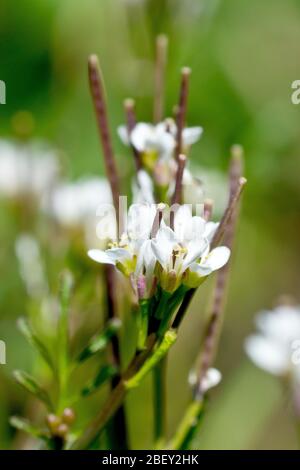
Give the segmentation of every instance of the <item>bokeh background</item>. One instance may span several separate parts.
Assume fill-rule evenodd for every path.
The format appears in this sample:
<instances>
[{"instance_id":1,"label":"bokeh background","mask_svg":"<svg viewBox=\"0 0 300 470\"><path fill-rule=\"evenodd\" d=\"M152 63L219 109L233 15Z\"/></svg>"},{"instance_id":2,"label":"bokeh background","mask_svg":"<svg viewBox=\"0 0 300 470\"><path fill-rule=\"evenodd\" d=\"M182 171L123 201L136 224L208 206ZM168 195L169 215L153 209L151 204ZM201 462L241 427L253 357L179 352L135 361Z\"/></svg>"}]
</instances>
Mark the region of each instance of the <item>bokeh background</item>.
<instances>
[{"instance_id":1,"label":"bokeh background","mask_svg":"<svg viewBox=\"0 0 300 470\"><path fill-rule=\"evenodd\" d=\"M216 364L225 376L221 385L213 392L203 425L193 444L196 449L296 449L296 438L290 406L277 380L256 368L246 357L243 350L243 340L253 329L253 317L259 309L273 307L280 295L290 294L299 302L300 257L299 242L300 220L300 106L291 104L291 83L300 77L300 0L243 1L239 0L63 0L0 0L0 78L7 84L7 104L0 107L0 138L20 137L19 111L28 111L30 136L48 141L62 153L66 171L70 178L103 174L103 166L87 79L87 57L92 52L98 52L105 77L115 147L125 182L132 169L132 158L118 140L115 129L123 120L122 100L130 95L136 98L138 115L141 120L151 120L152 114L154 45L156 35L163 32L169 36L169 58L167 70L166 106L169 113L177 99L180 67L188 64L192 69L191 91L188 116L188 124L204 126L204 137L193 147L191 158L196 164L226 174L230 145L238 142L245 147L247 183L235 251L223 333ZM5 204L1 204L0 229L0 337L7 342L7 365L0 367L0 447L6 449L16 445L14 432L8 424L8 417L15 412L24 413L26 398L10 376L13 369L22 367L31 372L34 367L34 355L16 328L16 319L26 311L27 299L19 274L14 249L16 226ZM211 286L207 284L198 294L183 325L178 342L171 353L169 373L169 431L173 432L190 398L186 376L197 354L205 307ZM133 448L148 448L151 434L151 398L148 378L139 391L132 392L127 402ZM57 289L57 278L64 262L51 260L51 289Z\"/></svg>"}]
</instances>

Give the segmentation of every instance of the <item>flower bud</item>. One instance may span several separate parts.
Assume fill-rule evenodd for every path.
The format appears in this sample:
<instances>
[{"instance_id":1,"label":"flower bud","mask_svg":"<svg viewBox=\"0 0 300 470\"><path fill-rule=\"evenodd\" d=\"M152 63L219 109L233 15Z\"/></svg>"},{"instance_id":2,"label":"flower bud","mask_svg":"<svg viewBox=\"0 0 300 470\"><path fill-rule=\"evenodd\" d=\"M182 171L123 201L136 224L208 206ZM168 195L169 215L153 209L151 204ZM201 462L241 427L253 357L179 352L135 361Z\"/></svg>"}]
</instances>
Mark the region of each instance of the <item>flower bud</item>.
<instances>
[{"instance_id":1,"label":"flower bud","mask_svg":"<svg viewBox=\"0 0 300 470\"><path fill-rule=\"evenodd\" d=\"M70 425L74 423L76 417L74 412L73 409L69 408L65 408L62 415L62 420L65 424Z\"/></svg>"},{"instance_id":2,"label":"flower bud","mask_svg":"<svg viewBox=\"0 0 300 470\"><path fill-rule=\"evenodd\" d=\"M47 425L51 433L54 434L56 433L57 429L61 423L61 418L57 416L54 414L49 414L48 416L47 414L46 421Z\"/></svg>"},{"instance_id":3,"label":"flower bud","mask_svg":"<svg viewBox=\"0 0 300 470\"><path fill-rule=\"evenodd\" d=\"M55 435L61 438L65 438L68 432L69 432L69 428L67 424L63 423L61 423L56 430Z\"/></svg>"}]
</instances>

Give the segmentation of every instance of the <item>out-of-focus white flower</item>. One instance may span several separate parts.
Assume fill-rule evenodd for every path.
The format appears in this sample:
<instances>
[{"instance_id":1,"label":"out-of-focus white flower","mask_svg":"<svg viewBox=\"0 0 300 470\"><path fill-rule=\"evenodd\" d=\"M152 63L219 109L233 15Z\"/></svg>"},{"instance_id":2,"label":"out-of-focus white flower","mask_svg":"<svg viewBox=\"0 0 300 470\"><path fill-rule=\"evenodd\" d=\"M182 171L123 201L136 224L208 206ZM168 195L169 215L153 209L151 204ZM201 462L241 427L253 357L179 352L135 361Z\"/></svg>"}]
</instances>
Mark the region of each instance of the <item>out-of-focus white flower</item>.
<instances>
[{"instance_id":1,"label":"out-of-focus white flower","mask_svg":"<svg viewBox=\"0 0 300 470\"><path fill-rule=\"evenodd\" d=\"M138 204L134 204L129 208L128 215L127 225L119 241L113 240L110 243L110 248L106 250L93 249L88 251L89 257L95 261L101 263L114 265L127 276L134 274L137 276L141 274L144 267L148 273L150 269L152 275L154 267L155 261L148 242L150 237L156 212L156 205Z\"/></svg>"},{"instance_id":2,"label":"out-of-focus white flower","mask_svg":"<svg viewBox=\"0 0 300 470\"><path fill-rule=\"evenodd\" d=\"M175 122L171 118L155 125L147 123L137 123L129 136L128 131L126 126L120 126L118 129L118 133L122 141L126 145L131 145L149 160L166 159L168 160L174 156L174 152L176 145L176 138L177 130ZM182 140L183 152L187 151L191 145L195 143L200 137L202 133L202 127L192 127L190 128L185 128L182 133Z\"/></svg>"},{"instance_id":3,"label":"out-of-focus white flower","mask_svg":"<svg viewBox=\"0 0 300 470\"><path fill-rule=\"evenodd\" d=\"M25 285L28 294L32 297L43 297L48 291L48 287L40 252L40 248L37 240L31 234L20 234L15 243L15 250L19 264L20 274Z\"/></svg>"},{"instance_id":4,"label":"out-of-focus white flower","mask_svg":"<svg viewBox=\"0 0 300 470\"><path fill-rule=\"evenodd\" d=\"M271 311L264 311L257 316L256 323L259 333L248 337L245 342L245 349L249 357L256 365L272 374L280 376L284 376L290 373L298 380L300 380L300 362L299 358L300 338L300 307L286 306L280 306Z\"/></svg>"},{"instance_id":5,"label":"out-of-focus white flower","mask_svg":"<svg viewBox=\"0 0 300 470\"><path fill-rule=\"evenodd\" d=\"M222 379L222 375L220 371L218 369L214 368L209 368L206 373L202 380L201 385L201 393L205 393L212 388L216 386L220 383ZM197 383L198 378L197 373L193 370L192 370L189 375L188 381L191 386L194 387Z\"/></svg>"},{"instance_id":6,"label":"out-of-focus white flower","mask_svg":"<svg viewBox=\"0 0 300 470\"><path fill-rule=\"evenodd\" d=\"M0 195L7 197L18 197L29 194L38 197L48 192L55 182L59 173L59 164L55 153L44 145L38 142L34 142L29 144L22 144L6 140L0 140Z\"/></svg>"},{"instance_id":7,"label":"out-of-focus white flower","mask_svg":"<svg viewBox=\"0 0 300 470\"><path fill-rule=\"evenodd\" d=\"M218 225L212 222L207 222L202 218L198 216L192 216L191 208L187 205L183 205L176 211L174 219L174 231L162 221L156 236L152 241L152 249L161 268L159 275L159 280L163 289L170 292L175 291L182 282L189 288L198 287L209 274L227 264L230 254L230 250L226 247L218 247L210 251L210 241Z\"/></svg>"},{"instance_id":8,"label":"out-of-focus white flower","mask_svg":"<svg viewBox=\"0 0 300 470\"><path fill-rule=\"evenodd\" d=\"M118 129L119 136L125 145L131 144L137 150L142 153L147 154L154 158L170 158L175 149L176 143L174 136L169 132L168 132L166 124L163 122L156 125L140 122L134 128L129 136L126 126L120 126Z\"/></svg>"},{"instance_id":9,"label":"out-of-focus white flower","mask_svg":"<svg viewBox=\"0 0 300 470\"><path fill-rule=\"evenodd\" d=\"M43 207L46 212L52 216L60 225L68 227L80 227L85 225L92 218L95 223L96 219L96 212L100 205L112 204L112 197L109 183L104 179L93 177L95 178L88 178L73 182L60 184L53 190L49 198L43 200Z\"/></svg>"}]
</instances>

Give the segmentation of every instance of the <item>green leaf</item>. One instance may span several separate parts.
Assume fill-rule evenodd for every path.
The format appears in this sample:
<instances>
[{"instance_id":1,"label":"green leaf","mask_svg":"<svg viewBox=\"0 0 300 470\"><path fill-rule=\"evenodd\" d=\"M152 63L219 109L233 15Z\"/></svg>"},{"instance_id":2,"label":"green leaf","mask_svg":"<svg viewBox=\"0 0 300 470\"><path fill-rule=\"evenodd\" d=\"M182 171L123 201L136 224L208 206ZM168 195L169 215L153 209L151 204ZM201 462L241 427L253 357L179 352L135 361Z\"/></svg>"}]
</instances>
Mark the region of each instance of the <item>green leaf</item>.
<instances>
[{"instance_id":1,"label":"green leaf","mask_svg":"<svg viewBox=\"0 0 300 470\"><path fill-rule=\"evenodd\" d=\"M48 438L45 433L30 422L27 420L21 417L16 416L12 416L9 421L11 426L12 426L19 430L27 433L36 438L38 438L48 442Z\"/></svg>"},{"instance_id":2,"label":"green leaf","mask_svg":"<svg viewBox=\"0 0 300 470\"><path fill-rule=\"evenodd\" d=\"M88 345L80 354L77 359L78 362L82 362L99 352L104 350L108 344L110 340L116 333L119 329L121 325L121 321L115 318L110 321L107 325L104 331L92 339Z\"/></svg>"},{"instance_id":3,"label":"green leaf","mask_svg":"<svg viewBox=\"0 0 300 470\"><path fill-rule=\"evenodd\" d=\"M17 323L19 329L24 336L31 345L32 346L38 351L41 356L51 369L54 373L55 371L55 367L51 356L50 353L46 347L39 339L32 329L28 322L25 318L19 318Z\"/></svg>"},{"instance_id":4,"label":"green leaf","mask_svg":"<svg viewBox=\"0 0 300 470\"><path fill-rule=\"evenodd\" d=\"M109 365L102 367L94 379L90 382L82 389L81 394L83 396L87 396L97 391L105 382L113 377L118 371L117 367L112 365Z\"/></svg>"},{"instance_id":5,"label":"green leaf","mask_svg":"<svg viewBox=\"0 0 300 470\"><path fill-rule=\"evenodd\" d=\"M27 374L26 372L17 370L13 373L16 380L22 387L42 401L46 405L49 410L53 411L53 406L49 396L47 392L44 390L42 388L31 375Z\"/></svg>"}]
</instances>

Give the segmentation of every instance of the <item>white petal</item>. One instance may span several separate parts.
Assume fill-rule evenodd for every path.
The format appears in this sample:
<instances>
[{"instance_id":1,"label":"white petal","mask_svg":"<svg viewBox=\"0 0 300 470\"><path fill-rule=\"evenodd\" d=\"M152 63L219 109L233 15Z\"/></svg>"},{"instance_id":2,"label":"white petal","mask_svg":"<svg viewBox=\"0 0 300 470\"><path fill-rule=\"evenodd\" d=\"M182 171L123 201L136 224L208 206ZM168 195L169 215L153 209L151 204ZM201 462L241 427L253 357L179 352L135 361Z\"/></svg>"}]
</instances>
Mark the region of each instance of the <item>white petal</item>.
<instances>
[{"instance_id":1,"label":"white petal","mask_svg":"<svg viewBox=\"0 0 300 470\"><path fill-rule=\"evenodd\" d=\"M183 136L182 134L183 141L183 145L185 146L189 146L193 144L198 141L201 136L203 132L203 128L201 127L191 127L189 128L185 128L183 131Z\"/></svg>"},{"instance_id":2,"label":"white petal","mask_svg":"<svg viewBox=\"0 0 300 470\"><path fill-rule=\"evenodd\" d=\"M140 243L149 238L150 234L153 224L156 213L156 207L155 205L143 203L144 204L132 204L129 209L128 214L128 223L127 230L129 238L134 241L139 241Z\"/></svg>"},{"instance_id":3,"label":"white petal","mask_svg":"<svg viewBox=\"0 0 300 470\"><path fill-rule=\"evenodd\" d=\"M267 371L272 374L277 375L281 375L287 372L289 367L289 357L284 348L277 342L259 335L252 335L246 339L245 344L245 349L247 354L252 361L259 367Z\"/></svg>"},{"instance_id":4,"label":"white petal","mask_svg":"<svg viewBox=\"0 0 300 470\"><path fill-rule=\"evenodd\" d=\"M122 248L114 248L106 250L106 253L112 261L117 262L123 263L124 262L131 259L132 257L131 253L126 249Z\"/></svg>"},{"instance_id":5,"label":"white petal","mask_svg":"<svg viewBox=\"0 0 300 470\"><path fill-rule=\"evenodd\" d=\"M213 222L211 221L206 223L204 232L203 236L207 238L209 242L211 241L219 225L219 223Z\"/></svg>"},{"instance_id":6,"label":"white petal","mask_svg":"<svg viewBox=\"0 0 300 470\"><path fill-rule=\"evenodd\" d=\"M137 174L137 181L133 188L133 199L134 203L143 203L154 204L155 202L154 194L153 189L153 184L152 180L147 172L143 170L139 170Z\"/></svg>"},{"instance_id":7,"label":"white petal","mask_svg":"<svg viewBox=\"0 0 300 470\"><path fill-rule=\"evenodd\" d=\"M222 378L220 371L214 368L209 368L205 376L203 377L201 385L201 391L204 393L208 391L210 389L218 385L220 382Z\"/></svg>"},{"instance_id":8,"label":"white petal","mask_svg":"<svg viewBox=\"0 0 300 470\"><path fill-rule=\"evenodd\" d=\"M152 240L146 240L142 245L139 252L137 259L135 274L138 276L143 273L143 268L145 268L146 273L146 277L152 276L156 262L156 259L152 250L151 241Z\"/></svg>"},{"instance_id":9,"label":"white petal","mask_svg":"<svg viewBox=\"0 0 300 470\"><path fill-rule=\"evenodd\" d=\"M174 233L168 226L161 225L159 229L155 238L151 242L152 250L158 261L164 269L167 269L169 264L171 260L172 254L174 247L178 242Z\"/></svg>"},{"instance_id":10,"label":"white petal","mask_svg":"<svg viewBox=\"0 0 300 470\"><path fill-rule=\"evenodd\" d=\"M133 130L131 134L130 140L133 145L137 150L142 152L146 150L147 148L147 142L153 140L154 126L150 124L144 123L138 123Z\"/></svg>"},{"instance_id":11,"label":"white petal","mask_svg":"<svg viewBox=\"0 0 300 470\"><path fill-rule=\"evenodd\" d=\"M193 272L197 274L201 277L210 275L212 272L212 271L211 267L202 265L198 263L194 262L195 263L190 264L189 268L191 272Z\"/></svg>"},{"instance_id":12,"label":"white petal","mask_svg":"<svg viewBox=\"0 0 300 470\"><path fill-rule=\"evenodd\" d=\"M94 249L88 251L88 256L95 261L99 263L106 264L110 264L115 265L115 261L108 255L106 251Z\"/></svg>"},{"instance_id":13,"label":"white petal","mask_svg":"<svg viewBox=\"0 0 300 470\"><path fill-rule=\"evenodd\" d=\"M190 206L186 204L185 204L183 205L182 205L176 210L174 218L174 231L179 240L184 240L185 238L185 232L192 222L192 211Z\"/></svg>"},{"instance_id":14,"label":"white petal","mask_svg":"<svg viewBox=\"0 0 300 470\"><path fill-rule=\"evenodd\" d=\"M230 256L230 249L224 246L221 246L216 248L212 250L204 261L200 263L202 267L207 267L211 269L211 271L214 271L219 269L223 267L227 262Z\"/></svg>"},{"instance_id":15,"label":"white petal","mask_svg":"<svg viewBox=\"0 0 300 470\"><path fill-rule=\"evenodd\" d=\"M280 306L271 311L266 311L259 314L256 318L256 323L259 329L265 334L281 342L286 345L290 345L293 340L300 338L300 310L298 307L288 306Z\"/></svg>"},{"instance_id":16,"label":"white petal","mask_svg":"<svg viewBox=\"0 0 300 470\"><path fill-rule=\"evenodd\" d=\"M129 136L127 128L127 126L123 125L122 125L118 127L117 131L119 136L121 140L125 145L129 146L130 142Z\"/></svg>"},{"instance_id":17,"label":"white petal","mask_svg":"<svg viewBox=\"0 0 300 470\"><path fill-rule=\"evenodd\" d=\"M206 239L202 239L198 240L193 240L188 243L186 247L188 251L184 259L183 265L183 269L187 269L192 263L202 256L204 252L207 248L208 247L208 243Z\"/></svg>"},{"instance_id":18,"label":"white petal","mask_svg":"<svg viewBox=\"0 0 300 470\"><path fill-rule=\"evenodd\" d=\"M162 157L166 157L171 156L171 155L175 148L176 144L176 142L173 136L169 132L163 131L165 132L158 132L156 135L156 143L155 141L156 146L160 152Z\"/></svg>"}]
</instances>

